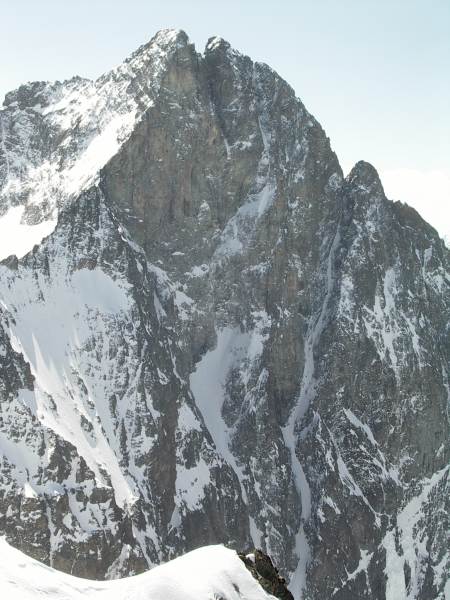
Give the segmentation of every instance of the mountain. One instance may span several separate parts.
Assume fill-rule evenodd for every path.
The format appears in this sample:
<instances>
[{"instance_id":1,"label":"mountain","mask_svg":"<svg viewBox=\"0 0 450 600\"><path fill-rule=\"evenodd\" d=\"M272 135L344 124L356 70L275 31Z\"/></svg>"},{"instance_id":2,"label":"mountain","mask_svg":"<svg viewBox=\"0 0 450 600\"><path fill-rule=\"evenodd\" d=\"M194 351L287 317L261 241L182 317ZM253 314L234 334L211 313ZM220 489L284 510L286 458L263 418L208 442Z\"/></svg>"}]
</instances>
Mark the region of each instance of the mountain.
<instances>
[{"instance_id":1,"label":"mountain","mask_svg":"<svg viewBox=\"0 0 450 600\"><path fill-rule=\"evenodd\" d=\"M136 574L202 545L224 543L235 549L259 546L273 558L298 599L443 600L448 584L449 358L449 251L435 231L408 205L387 200L375 168L360 161L345 178L325 133L291 89L272 69L237 52L221 38L211 38L201 55L182 31L164 30L117 68L94 82L78 78L64 82L27 84L7 95L0 116L0 374L0 531L11 545L54 568L89 579L109 579Z\"/></svg>"},{"instance_id":2,"label":"mountain","mask_svg":"<svg viewBox=\"0 0 450 600\"><path fill-rule=\"evenodd\" d=\"M209 600L213 598L225 598L229 600L273 600L274 596L267 594L246 568L235 552L220 546L213 546L200 548L144 574L111 582L94 582L65 574L50 568L32 559L8 545L2 538L0 544L0 580L2 584L2 591L7 593L8 600L34 600L38 597L59 600L103 600L169 600Z\"/></svg>"}]
</instances>

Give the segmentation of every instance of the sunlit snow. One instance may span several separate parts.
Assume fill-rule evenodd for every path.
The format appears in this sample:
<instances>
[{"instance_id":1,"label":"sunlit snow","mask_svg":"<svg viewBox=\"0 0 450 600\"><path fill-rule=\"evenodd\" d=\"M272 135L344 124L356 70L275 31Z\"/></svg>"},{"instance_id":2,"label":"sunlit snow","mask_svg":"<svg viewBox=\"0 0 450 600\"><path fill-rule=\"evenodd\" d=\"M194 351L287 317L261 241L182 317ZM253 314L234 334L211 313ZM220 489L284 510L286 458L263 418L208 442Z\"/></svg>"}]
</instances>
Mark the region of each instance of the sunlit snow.
<instances>
[{"instance_id":1,"label":"sunlit snow","mask_svg":"<svg viewBox=\"0 0 450 600\"><path fill-rule=\"evenodd\" d=\"M8 545L4 539L0 537L0 586L3 597L9 600L35 600L39 598L50 600L208 600L215 598L225 598L229 600L268 600L273 597L266 593L253 577L234 551L221 546L207 546L193 551L181 557L141 575L124 579L106 582L92 581L79 578L57 571L34 560Z\"/></svg>"},{"instance_id":2,"label":"sunlit snow","mask_svg":"<svg viewBox=\"0 0 450 600\"><path fill-rule=\"evenodd\" d=\"M25 210L23 206L11 207L8 212L2 217L0 217L0 260L1 260L13 254L20 258L29 252L35 245L40 243L44 237L48 236L53 230L56 224L56 220L48 220L35 225L30 225L21 222L22 216Z\"/></svg>"}]
</instances>

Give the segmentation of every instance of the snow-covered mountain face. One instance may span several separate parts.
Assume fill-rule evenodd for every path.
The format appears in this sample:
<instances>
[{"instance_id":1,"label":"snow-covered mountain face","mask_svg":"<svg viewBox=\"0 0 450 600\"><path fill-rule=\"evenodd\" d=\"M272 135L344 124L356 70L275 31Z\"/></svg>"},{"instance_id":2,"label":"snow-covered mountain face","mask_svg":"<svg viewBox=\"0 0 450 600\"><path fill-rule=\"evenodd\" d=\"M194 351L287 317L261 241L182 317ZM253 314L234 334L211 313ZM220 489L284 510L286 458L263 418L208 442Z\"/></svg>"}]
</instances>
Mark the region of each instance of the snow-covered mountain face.
<instances>
[{"instance_id":1,"label":"snow-covered mountain face","mask_svg":"<svg viewBox=\"0 0 450 600\"><path fill-rule=\"evenodd\" d=\"M215 37L199 55L183 32L163 31L121 66L94 82L77 79L58 84L31 83L8 95L0 115L0 248L4 259L0 266L0 530L12 545L58 569L85 577L110 579L139 572L201 545L223 542L235 548L262 547L289 578L294 595L307 599L443 599L449 563L446 540L448 477L449 252L433 230L410 207L387 200L375 169L360 161L345 180L325 133L284 81L266 65L255 63Z\"/></svg>"},{"instance_id":2,"label":"snow-covered mountain face","mask_svg":"<svg viewBox=\"0 0 450 600\"><path fill-rule=\"evenodd\" d=\"M144 112L150 108L157 96L168 61L172 60L180 43L176 32L166 32L151 43L142 47L117 68L101 77L95 82L77 77L62 83L35 82L22 86L6 96L0 122L0 217L0 238L0 258L12 253L20 257L54 229L58 210L98 181L99 171L118 150L131 133ZM15 236L7 236L13 227Z\"/></svg>"}]
</instances>

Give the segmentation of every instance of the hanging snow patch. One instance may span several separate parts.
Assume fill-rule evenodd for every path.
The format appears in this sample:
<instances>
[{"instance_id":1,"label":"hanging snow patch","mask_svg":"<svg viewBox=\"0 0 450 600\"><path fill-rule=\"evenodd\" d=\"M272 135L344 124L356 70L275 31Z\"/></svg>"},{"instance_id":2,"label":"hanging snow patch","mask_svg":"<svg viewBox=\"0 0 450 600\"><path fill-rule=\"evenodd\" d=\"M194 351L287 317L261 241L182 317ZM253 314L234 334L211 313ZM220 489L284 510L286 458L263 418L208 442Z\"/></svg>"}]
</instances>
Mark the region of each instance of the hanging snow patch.
<instances>
[{"instance_id":1,"label":"hanging snow patch","mask_svg":"<svg viewBox=\"0 0 450 600\"><path fill-rule=\"evenodd\" d=\"M29 225L22 222L22 217L25 209L22 205L8 209L10 210L0 218L0 261L11 255L15 255L19 258L21 258L30 251L54 230L56 224L56 220L52 220L44 221L36 225Z\"/></svg>"}]
</instances>

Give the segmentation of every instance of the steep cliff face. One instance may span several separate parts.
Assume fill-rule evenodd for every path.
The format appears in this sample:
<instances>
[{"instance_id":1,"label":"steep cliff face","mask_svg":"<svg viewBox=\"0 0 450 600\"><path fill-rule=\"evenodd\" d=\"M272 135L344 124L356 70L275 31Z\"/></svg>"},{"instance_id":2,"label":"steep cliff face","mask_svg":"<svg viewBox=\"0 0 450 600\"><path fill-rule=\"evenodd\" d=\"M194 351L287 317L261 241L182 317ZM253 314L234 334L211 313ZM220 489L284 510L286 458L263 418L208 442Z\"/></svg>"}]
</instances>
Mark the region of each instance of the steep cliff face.
<instances>
[{"instance_id":1,"label":"steep cliff face","mask_svg":"<svg viewBox=\"0 0 450 600\"><path fill-rule=\"evenodd\" d=\"M59 84L30 84L8 95L1 115L0 176L0 226L22 219L16 230L20 245L6 244L3 256L17 252L0 263L0 450L0 528L13 545L59 569L97 579L135 573L205 543L225 542L236 548L255 546L267 551L288 577L293 594L307 598L443 598L446 572L446 488L448 475L449 253L435 232L410 207L387 200L375 169L363 161L345 178L323 130L276 72L234 51L225 41L213 37L200 55L183 32L163 31L118 68L94 82L77 79Z\"/></svg>"}]
</instances>

